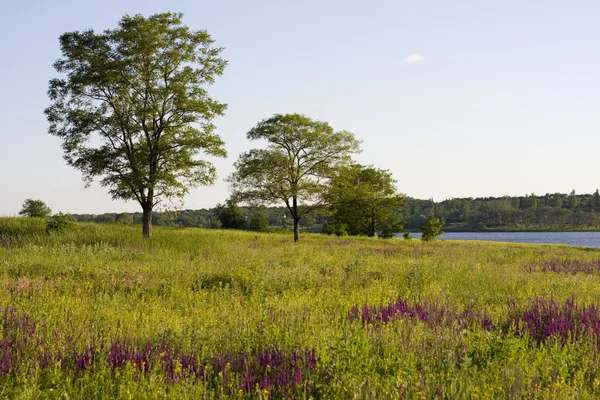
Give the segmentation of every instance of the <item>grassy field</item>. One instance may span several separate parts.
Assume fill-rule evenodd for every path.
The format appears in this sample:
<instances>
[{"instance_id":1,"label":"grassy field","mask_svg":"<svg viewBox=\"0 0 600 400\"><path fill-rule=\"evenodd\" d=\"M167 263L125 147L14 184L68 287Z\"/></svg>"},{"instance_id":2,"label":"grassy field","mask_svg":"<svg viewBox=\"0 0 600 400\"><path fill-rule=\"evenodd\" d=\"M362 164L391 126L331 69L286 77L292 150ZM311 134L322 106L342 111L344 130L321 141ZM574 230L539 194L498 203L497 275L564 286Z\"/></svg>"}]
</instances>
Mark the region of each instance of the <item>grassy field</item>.
<instances>
[{"instance_id":1,"label":"grassy field","mask_svg":"<svg viewBox=\"0 0 600 400\"><path fill-rule=\"evenodd\" d=\"M455 242L423 243L419 241L339 238L307 234L295 245L290 235L157 227L151 240L142 238L139 226L81 225L70 231L46 233L44 220L5 218L0 221L0 398L317 398L330 399L591 398L600 398L600 314L595 305L600 296L600 251L562 246Z\"/></svg>"}]
</instances>

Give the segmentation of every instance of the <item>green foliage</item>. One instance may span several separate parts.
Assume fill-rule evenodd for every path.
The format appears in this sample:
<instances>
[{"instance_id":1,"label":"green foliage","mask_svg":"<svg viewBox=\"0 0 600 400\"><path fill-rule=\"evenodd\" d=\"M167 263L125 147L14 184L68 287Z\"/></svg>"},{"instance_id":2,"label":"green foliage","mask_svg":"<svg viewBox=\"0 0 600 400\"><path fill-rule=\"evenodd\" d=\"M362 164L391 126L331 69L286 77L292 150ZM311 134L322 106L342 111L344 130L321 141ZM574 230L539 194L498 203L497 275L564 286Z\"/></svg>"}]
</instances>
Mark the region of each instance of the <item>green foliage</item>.
<instances>
[{"instance_id":1,"label":"green foliage","mask_svg":"<svg viewBox=\"0 0 600 400\"><path fill-rule=\"evenodd\" d=\"M435 241L437 236L441 235L443 233L441 229L445 223L437 218L432 216L425 225L421 227L422 233L421 241Z\"/></svg>"},{"instance_id":2,"label":"green foliage","mask_svg":"<svg viewBox=\"0 0 600 400\"><path fill-rule=\"evenodd\" d=\"M23 204L22 208L18 214L27 217L42 218L48 218L51 214L51 210L43 201L39 200L30 199L26 199Z\"/></svg>"},{"instance_id":3,"label":"green foliage","mask_svg":"<svg viewBox=\"0 0 600 400\"><path fill-rule=\"evenodd\" d=\"M552 198L552 203L554 207L562 208L563 204L563 195L560 193L555 193Z\"/></svg>"},{"instance_id":4,"label":"green foliage","mask_svg":"<svg viewBox=\"0 0 600 400\"><path fill-rule=\"evenodd\" d=\"M249 140L265 140L268 144L266 149L253 149L240 155L235 165L236 171L228 178L232 191L232 197L239 201L262 204L284 203L294 219L294 241L298 240L300 220L306 215L318 209L323 205L326 186L325 181L331 174L334 168L350 161L350 154L359 151L359 143L351 132L343 131L335 131L328 123L314 120L299 114L277 114L272 117L261 121L246 134Z\"/></svg>"},{"instance_id":5,"label":"green foliage","mask_svg":"<svg viewBox=\"0 0 600 400\"><path fill-rule=\"evenodd\" d=\"M60 38L62 56L53 66L63 77L50 80L48 93L52 104L45 111L49 124L49 133L62 139L66 162L81 171L87 184L100 177L100 183L108 188L112 198L138 201L144 211L144 234L150 236L152 208L163 198L184 196L189 188L213 183L216 176L215 168L210 162L197 158L200 153L221 157L226 156L223 140L214 133L215 125L210 121L224 113L226 106L210 98L205 88L224 72L226 61L219 57L222 49L213 47L213 41L207 31L193 31L181 23L182 14L165 13L144 17L140 15L123 17L116 29L97 33L92 30L64 33Z\"/></svg>"},{"instance_id":6,"label":"green foliage","mask_svg":"<svg viewBox=\"0 0 600 400\"><path fill-rule=\"evenodd\" d=\"M122 224L129 225L133 224L134 220L132 215L128 213L121 213L117 215L115 219L116 222Z\"/></svg>"},{"instance_id":7,"label":"green foliage","mask_svg":"<svg viewBox=\"0 0 600 400\"><path fill-rule=\"evenodd\" d=\"M573 189L569 195L569 207L573 210L576 208L579 203L579 199L577 196L574 189Z\"/></svg>"},{"instance_id":8,"label":"green foliage","mask_svg":"<svg viewBox=\"0 0 600 400\"><path fill-rule=\"evenodd\" d=\"M400 232L404 228L405 222L399 220L398 216L394 215L381 223L380 227L381 229L379 233L379 237L385 239L390 239L394 237L396 233Z\"/></svg>"},{"instance_id":9,"label":"green foliage","mask_svg":"<svg viewBox=\"0 0 600 400\"><path fill-rule=\"evenodd\" d=\"M466 230L490 230L499 229L522 230L577 230L600 229L600 210L597 206L600 202L600 194L576 194L571 191L571 195L558 193L539 196L533 193L525 196L512 196L477 198L455 198L438 202L409 198L405 199L409 206L399 211L401 218L407 222L406 228L417 229L426 222L432 215L445 220L447 229Z\"/></svg>"},{"instance_id":10,"label":"green foliage","mask_svg":"<svg viewBox=\"0 0 600 400\"><path fill-rule=\"evenodd\" d=\"M245 225L245 217L241 212L238 206L230 198L224 205L218 204L215 208L215 212L219 220L221 225L220 227L224 229L242 229Z\"/></svg>"},{"instance_id":11,"label":"green foliage","mask_svg":"<svg viewBox=\"0 0 600 400\"><path fill-rule=\"evenodd\" d=\"M378 231L381 238L390 238L403 229L404 223L399 219L398 211L405 205L404 196L397 194L396 183L389 171L378 169L371 166L364 166L357 164L339 167L330 182L326 197L329 204L334 226L342 227L350 235L374 236Z\"/></svg>"},{"instance_id":12,"label":"green foliage","mask_svg":"<svg viewBox=\"0 0 600 400\"><path fill-rule=\"evenodd\" d=\"M403 233L403 238L406 240L410 240L412 239L411 234L412 233L408 232L409 231Z\"/></svg>"},{"instance_id":13,"label":"green foliage","mask_svg":"<svg viewBox=\"0 0 600 400\"><path fill-rule=\"evenodd\" d=\"M342 223L337 223L332 221L325 224L322 232L329 235L343 236L347 236L348 234L346 225Z\"/></svg>"},{"instance_id":14,"label":"green foliage","mask_svg":"<svg viewBox=\"0 0 600 400\"><path fill-rule=\"evenodd\" d=\"M248 229L252 231L260 232L264 232L268 231L269 227L269 217L267 212L266 207L253 207L251 211L250 210L250 215L248 223Z\"/></svg>"},{"instance_id":15,"label":"green foliage","mask_svg":"<svg viewBox=\"0 0 600 400\"><path fill-rule=\"evenodd\" d=\"M76 225L76 220L72 215L59 212L59 213L47 219L46 230L49 232L56 231L60 231L74 228Z\"/></svg>"}]
</instances>

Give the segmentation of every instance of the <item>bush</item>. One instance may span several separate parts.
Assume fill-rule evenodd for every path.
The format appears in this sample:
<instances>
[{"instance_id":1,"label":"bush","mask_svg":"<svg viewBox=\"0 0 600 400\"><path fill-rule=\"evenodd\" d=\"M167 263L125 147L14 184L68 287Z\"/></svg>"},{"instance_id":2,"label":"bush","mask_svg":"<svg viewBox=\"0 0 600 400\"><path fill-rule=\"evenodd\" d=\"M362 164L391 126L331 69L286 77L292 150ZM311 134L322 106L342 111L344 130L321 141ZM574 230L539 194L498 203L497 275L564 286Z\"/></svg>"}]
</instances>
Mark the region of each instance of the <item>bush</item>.
<instances>
[{"instance_id":1,"label":"bush","mask_svg":"<svg viewBox=\"0 0 600 400\"><path fill-rule=\"evenodd\" d=\"M426 241L435 241L437 236L441 235L443 233L441 229L444 225L443 221L440 220L433 215L425 225L421 227L422 232L423 232L421 240Z\"/></svg>"},{"instance_id":2,"label":"bush","mask_svg":"<svg viewBox=\"0 0 600 400\"><path fill-rule=\"evenodd\" d=\"M323 227L323 233L330 235L335 235L339 237L348 235L348 233L346 229L346 225L342 223L326 223Z\"/></svg>"},{"instance_id":3,"label":"bush","mask_svg":"<svg viewBox=\"0 0 600 400\"><path fill-rule=\"evenodd\" d=\"M67 229L73 229L76 225L76 221L74 217L70 214L64 214L60 212L47 220L46 229L48 232L55 231L61 231Z\"/></svg>"},{"instance_id":4,"label":"bush","mask_svg":"<svg viewBox=\"0 0 600 400\"><path fill-rule=\"evenodd\" d=\"M381 224L381 230L378 237L386 239L393 238L396 233L401 232L404 227L405 223L400 221L397 217L391 219L386 221Z\"/></svg>"}]
</instances>

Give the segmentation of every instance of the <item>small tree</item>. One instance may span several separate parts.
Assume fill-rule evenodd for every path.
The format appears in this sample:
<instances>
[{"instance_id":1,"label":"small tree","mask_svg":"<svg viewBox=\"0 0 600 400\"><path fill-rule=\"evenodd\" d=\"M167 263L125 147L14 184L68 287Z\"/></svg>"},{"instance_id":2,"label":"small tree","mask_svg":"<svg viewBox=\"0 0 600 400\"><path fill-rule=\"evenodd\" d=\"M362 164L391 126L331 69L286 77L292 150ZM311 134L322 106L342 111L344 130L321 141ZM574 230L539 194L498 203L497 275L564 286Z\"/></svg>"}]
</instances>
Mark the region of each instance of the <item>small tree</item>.
<instances>
[{"instance_id":1,"label":"small tree","mask_svg":"<svg viewBox=\"0 0 600 400\"><path fill-rule=\"evenodd\" d=\"M357 164L340 167L332 179L326 197L329 204L333 222L332 226L335 233L344 231L351 235L375 236L377 232L381 238L391 238L396 233L403 229L404 224L400 219L398 213L399 209L405 206L404 196L397 193L396 182L389 171Z\"/></svg>"},{"instance_id":2,"label":"small tree","mask_svg":"<svg viewBox=\"0 0 600 400\"><path fill-rule=\"evenodd\" d=\"M351 132L335 131L327 122L315 121L301 114L278 114L260 122L246 134L249 140L266 140L267 149L254 149L240 155L235 165L236 170L228 179L232 189L232 197L237 200L249 203L268 204L283 202L293 218L294 230L294 241L299 241L299 223L304 216L323 206L327 182L336 167L350 161L350 154L359 151L359 143Z\"/></svg>"},{"instance_id":3,"label":"small tree","mask_svg":"<svg viewBox=\"0 0 600 400\"><path fill-rule=\"evenodd\" d=\"M142 229L144 236L151 236L152 212L161 199L183 197L190 187L212 184L217 176L213 164L197 157L201 154L222 157L226 156L223 140L213 132L215 128L211 120L224 113L226 106L210 98L205 88L224 72L226 61L219 57L222 49L213 47L213 41L207 31L193 31L181 23L182 14L164 13L146 17L139 15L123 17L116 29L96 33L92 30L65 33L59 38L62 56L53 66L63 77L50 80L48 93L52 103L45 111L49 124L49 133L62 139L65 161L81 171L88 186L97 177L113 198L137 201L143 210Z\"/></svg>"},{"instance_id":4,"label":"small tree","mask_svg":"<svg viewBox=\"0 0 600 400\"><path fill-rule=\"evenodd\" d=\"M243 229L246 222L244 216L238 206L230 199L223 205L218 203L215 208L215 212L221 224L221 228L226 229Z\"/></svg>"},{"instance_id":5,"label":"small tree","mask_svg":"<svg viewBox=\"0 0 600 400\"><path fill-rule=\"evenodd\" d=\"M432 216L425 225L421 227L422 232L422 236L421 240L426 241L435 241L437 236L438 236L444 233L441 230L444 224L442 221L434 216Z\"/></svg>"},{"instance_id":6,"label":"small tree","mask_svg":"<svg viewBox=\"0 0 600 400\"><path fill-rule=\"evenodd\" d=\"M39 200L30 199L26 199L23 204L22 208L19 214L27 217L48 218L51 214L51 210L43 201Z\"/></svg>"},{"instance_id":7,"label":"small tree","mask_svg":"<svg viewBox=\"0 0 600 400\"><path fill-rule=\"evenodd\" d=\"M558 208L562 208L563 204L563 197L561 193L555 193L552 197L552 204L553 206Z\"/></svg>"},{"instance_id":8,"label":"small tree","mask_svg":"<svg viewBox=\"0 0 600 400\"><path fill-rule=\"evenodd\" d=\"M573 210L577 207L579 203L579 199L576 194L575 190L572 190L569 195L569 206L571 210Z\"/></svg>"}]
</instances>

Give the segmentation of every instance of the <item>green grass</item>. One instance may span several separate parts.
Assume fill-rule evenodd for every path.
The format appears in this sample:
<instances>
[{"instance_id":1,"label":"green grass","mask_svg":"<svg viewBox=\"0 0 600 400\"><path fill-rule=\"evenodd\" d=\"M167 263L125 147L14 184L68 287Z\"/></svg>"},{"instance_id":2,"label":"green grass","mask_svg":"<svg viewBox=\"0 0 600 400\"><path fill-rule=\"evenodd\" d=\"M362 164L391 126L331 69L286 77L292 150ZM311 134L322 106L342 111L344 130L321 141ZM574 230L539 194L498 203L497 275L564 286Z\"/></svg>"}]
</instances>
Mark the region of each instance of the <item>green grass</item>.
<instances>
[{"instance_id":1,"label":"green grass","mask_svg":"<svg viewBox=\"0 0 600 400\"><path fill-rule=\"evenodd\" d=\"M130 343L167 343L182 352L193 353L205 361L218 354L252 354L271 345L281 349L314 350L319 359L308 386L291 391L292 398L352 399L421 398L600 398L600 358L595 336L563 343L552 339L539 344L524 334L517 334L509 324L509 300L524 308L530 298L547 295L562 301L574 295L578 303L589 304L600 298L600 274L529 273L523 268L524 264L555 258L589 260L600 259L600 250L553 245L528 245L473 242L434 242L331 237L307 233L294 245L291 235L155 227L152 239L142 239L139 226L79 224L75 230L47 233L43 220L4 218L0 220L0 303L36 323L36 337L45 339L43 344L18 336L25 344L16 367L0 377L0 398L255 398L282 397L276 390L240 392L232 381L224 384L219 376L209 382L182 376L173 382L159 366L149 374L137 374L131 365L113 369L105 357L91 368L80 371L63 361L42 369L37 360L44 351L55 354L81 351L87 346L126 338ZM412 302L431 301L459 309L470 308L488 313L498 328L488 332L475 324L464 329L447 326L434 327L413 319L399 318L384 324L363 325L347 317L353 306L389 304L400 296ZM5 322L0 328L4 340L11 333ZM0 371L6 351L0 347Z\"/></svg>"}]
</instances>

